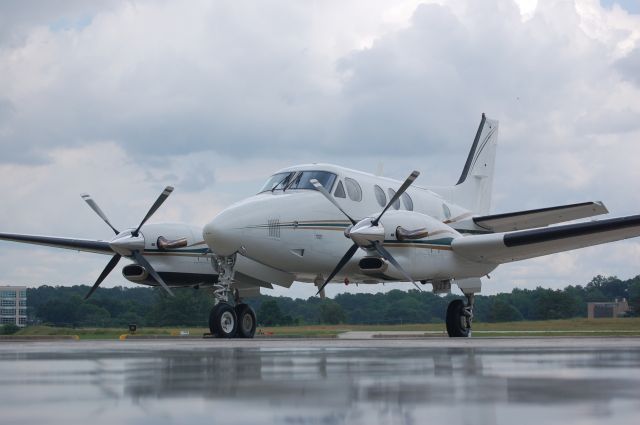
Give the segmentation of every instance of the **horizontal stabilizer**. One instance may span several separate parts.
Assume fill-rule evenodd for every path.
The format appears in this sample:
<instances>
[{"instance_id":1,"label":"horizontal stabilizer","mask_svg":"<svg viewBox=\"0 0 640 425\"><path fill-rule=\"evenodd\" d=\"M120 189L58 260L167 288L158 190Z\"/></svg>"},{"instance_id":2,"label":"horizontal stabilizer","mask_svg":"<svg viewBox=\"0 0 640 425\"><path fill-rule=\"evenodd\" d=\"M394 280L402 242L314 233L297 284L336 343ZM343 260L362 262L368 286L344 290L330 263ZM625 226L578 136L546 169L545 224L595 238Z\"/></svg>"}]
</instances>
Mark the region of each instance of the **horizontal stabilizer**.
<instances>
[{"instance_id":1,"label":"horizontal stabilizer","mask_svg":"<svg viewBox=\"0 0 640 425\"><path fill-rule=\"evenodd\" d=\"M548 226L554 224L585 218L608 213L607 209L602 202L585 202L581 203L537 209L501 214L474 217L473 220L478 226L494 232L503 232L530 229Z\"/></svg>"},{"instance_id":2,"label":"horizontal stabilizer","mask_svg":"<svg viewBox=\"0 0 640 425\"><path fill-rule=\"evenodd\" d=\"M69 238L55 237L34 235L14 234L0 233L0 240L4 240L16 242L40 245L66 249L113 255L114 251L110 247L108 242L103 241Z\"/></svg>"},{"instance_id":3,"label":"horizontal stabilizer","mask_svg":"<svg viewBox=\"0 0 640 425\"><path fill-rule=\"evenodd\" d=\"M499 233L461 237L453 240L452 245L453 251L470 260L487 263L498 264L526 259L630 238L640 236L640 215L581 223L556 226L546 228L504 233Z\"/></svg>"}]
</instances>

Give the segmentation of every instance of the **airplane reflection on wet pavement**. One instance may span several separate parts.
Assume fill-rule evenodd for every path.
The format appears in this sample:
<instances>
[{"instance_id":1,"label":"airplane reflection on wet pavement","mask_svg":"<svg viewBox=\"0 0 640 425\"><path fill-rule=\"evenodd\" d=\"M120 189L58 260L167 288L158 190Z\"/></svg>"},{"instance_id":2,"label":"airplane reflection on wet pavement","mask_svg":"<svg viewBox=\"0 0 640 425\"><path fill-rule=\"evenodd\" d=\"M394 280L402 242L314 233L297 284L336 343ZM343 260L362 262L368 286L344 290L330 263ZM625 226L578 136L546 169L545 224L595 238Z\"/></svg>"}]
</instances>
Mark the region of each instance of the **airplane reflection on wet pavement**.
<instances>
[{"instance_id":1,"label":"airplane reflection on wet pavement","mask_svg":"<svg viewBox=\"0 0 640 425\"><path fill-rule=\"evenodd\" d=\"M439 346L437 341L372 341L353 343L330 341L236 344L232 346L205 341L88 342L0 343L0 384L3 389L0 405L1 423L129 423L144 424L148 423L321 424L409 424L446 422L450 424L539 423L574 423L588 419L609 423L630 423L640 410L640 345L637 340L621 338L618 346L610 340L604 344L577 343L564 346L551 339L540 339L540 343L494 345L477 343Z\"/></svg>"}]
</instances>

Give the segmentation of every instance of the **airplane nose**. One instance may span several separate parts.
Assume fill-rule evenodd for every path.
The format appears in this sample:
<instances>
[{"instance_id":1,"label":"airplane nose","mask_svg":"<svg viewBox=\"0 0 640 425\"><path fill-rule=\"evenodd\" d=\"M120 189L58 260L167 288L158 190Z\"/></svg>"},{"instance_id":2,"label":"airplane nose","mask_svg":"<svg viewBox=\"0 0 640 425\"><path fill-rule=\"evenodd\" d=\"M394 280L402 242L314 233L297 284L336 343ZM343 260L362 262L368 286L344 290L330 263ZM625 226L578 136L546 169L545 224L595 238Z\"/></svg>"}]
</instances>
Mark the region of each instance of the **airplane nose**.
<instances>
[{"instance_id":1,"label":"airplane nose","mask_svg":"<svg viewBox=\"0 0 640 425\"><path fill-rule=\"evenodd\" d=\"M227 211L221 213L210 222L203 227L203 237L205 241L214 254L225 256L232 255L240 249L241 243L239 231L234 226L232 215Z\"/></svg>"}]
</instances>

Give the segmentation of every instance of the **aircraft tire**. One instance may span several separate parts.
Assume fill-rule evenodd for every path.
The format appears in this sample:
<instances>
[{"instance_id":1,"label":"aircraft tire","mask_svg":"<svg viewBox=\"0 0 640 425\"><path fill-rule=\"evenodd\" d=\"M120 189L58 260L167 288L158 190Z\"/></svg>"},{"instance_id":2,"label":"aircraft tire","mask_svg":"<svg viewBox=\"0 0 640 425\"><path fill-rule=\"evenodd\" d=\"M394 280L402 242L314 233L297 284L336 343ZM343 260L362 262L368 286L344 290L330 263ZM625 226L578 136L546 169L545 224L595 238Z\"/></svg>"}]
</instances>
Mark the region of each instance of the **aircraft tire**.
<instances>
[{"instance_id":1,"label":"aircraft tire","mask_svg":"<svg viewBox=\"0 0 640 425\"><path fill-rule=\"evenodd\" d=\"M222 302L215 305L211 311L209 321L209 327L212 334L213 335L218 338L233 338L236 334L238 326L238 321L235 309L227 303Z\"/></svg>"},{"instance_id":2,"label":"aircraft tire","mask_svg":"<svg viewBox=\"0 0 640 425\"><path fill-rule=\"evenodd\" d=\"M464 314L464 301L457 299L449 303L446 315L446 326L449 337L468 337L470 334L471 328Z\"/></svg>"},{"instance_id":3,"label":"aircraft tire","mask_svg":"<svg viewBox=\"0 0 640 425\"><path fill-rule=\"evenodd\" d=\"M236 336L238 338L252 338L254 337L257 325L257 320L256 315L253 309L247 304L242 303L235 306L236 315L238 320L238 324Z\"/></svg>"}]
</instances>

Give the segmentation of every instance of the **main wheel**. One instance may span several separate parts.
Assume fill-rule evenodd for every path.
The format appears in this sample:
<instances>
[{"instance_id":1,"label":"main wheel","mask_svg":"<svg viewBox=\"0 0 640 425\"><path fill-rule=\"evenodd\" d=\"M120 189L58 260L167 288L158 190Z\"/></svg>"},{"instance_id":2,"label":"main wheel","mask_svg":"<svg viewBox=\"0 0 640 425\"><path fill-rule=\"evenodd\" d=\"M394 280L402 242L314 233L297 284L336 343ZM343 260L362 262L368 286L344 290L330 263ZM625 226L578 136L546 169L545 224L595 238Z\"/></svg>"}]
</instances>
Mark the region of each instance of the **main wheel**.
<instances>
[{"instance_id":1,"label":"main wheel","mask_svg":"<svg viewBox=\"0 0 640 425\"><path fill-rule=\"evenodd\" d=\"M256 315L253 309L247 304L242 303L235 306L236 315L238 320L238 327L236 337L241 338L253 338L255 334L257 324Z\"/></svg>"},{"instance_id":2,"label":"main wheel","mask_svg":"<svg viewBox=\"0 0 640 425\"><path fill-rule=\"evenodd\" d=\"M233 307L226 303L217 303L211 311L209 321L209 327L212 334L218 338L233 338L236 334L238 323L236 313Z\"/></svg>"},{"instance_id":3,"label":"main wheel","mask_svg":"<svg viewBox=\"0 0 640 425\"><path fill-rule=\"evenodd\" d=\"M449 337L467 337L470 335L471 327L471 322L469 318L465 313L464 308L465 308L463 300L458 299L451 302L448 306L446 316L446 326Z\"/></svg>"}]
</instances>

